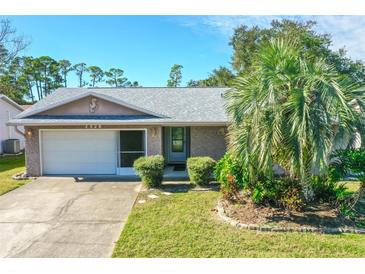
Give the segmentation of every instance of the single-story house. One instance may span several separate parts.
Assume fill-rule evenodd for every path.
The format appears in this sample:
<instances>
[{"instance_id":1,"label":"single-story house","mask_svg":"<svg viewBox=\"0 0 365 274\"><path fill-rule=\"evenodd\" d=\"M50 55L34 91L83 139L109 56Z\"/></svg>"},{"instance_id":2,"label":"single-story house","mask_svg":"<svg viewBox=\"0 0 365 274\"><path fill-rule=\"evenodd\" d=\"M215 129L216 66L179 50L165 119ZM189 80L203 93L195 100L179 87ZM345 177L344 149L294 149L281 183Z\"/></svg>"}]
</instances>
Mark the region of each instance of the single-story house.
<instances>
[{"instance_id":1,"label":"single-story house","mask_svg":"<svg viewBox=\"0 0 365 274\"><path fill-rule=\"evenodd\" d=\"M144 155L164 155L167 164L183 164L189 156L209 156L217 160L226 152L226 142L225 137L228 120L224 107L223 93L228 89L224 88L60 88L15 117L7 124L15 127L24 126L27 172L29 176L52 175L130 175L134 173L132 166L135 159Z\"/></svg>"},{"instance_id":2,"label":"single-story house","mask_svg":"<svg viewBox=\"0 0 365 274\"><path fill-rule=\"evenodd\" d=\"M7 125L8 121L9 121L24 110L21 106L11 99L5 95L0 94L0 154L4 153L3 147L4 141L10 139L19 139L20 143L20 148L24 150L24 136L13 127ZM22 128L19 129L22 130Z\"/></svg>"}]
</instances>

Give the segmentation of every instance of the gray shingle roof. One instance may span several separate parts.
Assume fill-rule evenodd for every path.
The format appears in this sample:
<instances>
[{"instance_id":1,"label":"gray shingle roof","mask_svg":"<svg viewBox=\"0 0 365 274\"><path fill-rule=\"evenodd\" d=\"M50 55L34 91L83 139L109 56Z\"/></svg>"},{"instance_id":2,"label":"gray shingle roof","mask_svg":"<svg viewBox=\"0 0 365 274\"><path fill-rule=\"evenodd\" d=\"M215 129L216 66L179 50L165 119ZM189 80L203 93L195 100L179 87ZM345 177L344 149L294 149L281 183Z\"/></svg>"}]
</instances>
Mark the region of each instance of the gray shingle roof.
<instances>
[{"instance_id":1,"label":"gray shingle roof","mask_svg":"<svg viewBox=\"0 0 365 274\"><path fill-rule=\"evenodd\" d=\"M118 89L114 88L60 88L53 93L15 117L12 123L30 122L36 119L38 124L43 121L48 124L52 121L56 123L62 120L66 120L70 121L69 117L34 117L39 113L51 107L66 103L79 98L90 95L106 97L118 103L125 104L140 110L145 110L155 117L137 117L128 119L129 123L135 122L145 122L149 121L159 123L171 123L175 122L182 123L227 123L227 117L224 107L224 100L221 96L228 88L122 88ZM101 121L127 121L122 117L104 117ZM75 117L71 120L78 120L83 121L87 120L94 121L96 117Z\"/></svg>"}]
</instances>

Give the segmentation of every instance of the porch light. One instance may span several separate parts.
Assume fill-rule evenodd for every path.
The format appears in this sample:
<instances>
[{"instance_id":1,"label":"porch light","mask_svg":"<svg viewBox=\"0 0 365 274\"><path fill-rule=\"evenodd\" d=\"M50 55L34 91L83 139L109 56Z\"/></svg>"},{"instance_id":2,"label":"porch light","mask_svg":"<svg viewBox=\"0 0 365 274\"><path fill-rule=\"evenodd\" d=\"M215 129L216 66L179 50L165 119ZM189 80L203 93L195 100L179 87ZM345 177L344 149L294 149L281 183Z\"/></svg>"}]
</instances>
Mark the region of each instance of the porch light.
<instances>
[{"instance_id":1,"label":"porch light","mask_svg":"<svg viewBox=\"0 0 365 274\"><path fill-rule=\"evenodd\" d=\"M32 137L33 133L31 129L27 129L25 133L27 137Z\"/></svg>"}]
</instances>

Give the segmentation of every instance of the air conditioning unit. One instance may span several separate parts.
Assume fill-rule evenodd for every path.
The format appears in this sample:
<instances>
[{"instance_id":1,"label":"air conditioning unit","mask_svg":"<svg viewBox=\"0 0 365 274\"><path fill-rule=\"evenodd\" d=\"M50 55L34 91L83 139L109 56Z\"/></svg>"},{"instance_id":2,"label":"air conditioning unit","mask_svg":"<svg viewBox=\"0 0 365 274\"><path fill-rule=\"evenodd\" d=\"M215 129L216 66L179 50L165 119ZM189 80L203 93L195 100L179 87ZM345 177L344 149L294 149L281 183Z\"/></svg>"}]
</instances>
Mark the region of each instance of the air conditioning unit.
<instances>
[{"instance_id":1,"label":"air conditioning unit","mask_svg":"<svg viewBox=\"0 0 365 274\"><path fill-rule=\"evenodd\" d=\"M3 152L6 154L18 154L20 151L20 140L18 139L8 139L3 142Z\"/></svg>"}]
</instances>

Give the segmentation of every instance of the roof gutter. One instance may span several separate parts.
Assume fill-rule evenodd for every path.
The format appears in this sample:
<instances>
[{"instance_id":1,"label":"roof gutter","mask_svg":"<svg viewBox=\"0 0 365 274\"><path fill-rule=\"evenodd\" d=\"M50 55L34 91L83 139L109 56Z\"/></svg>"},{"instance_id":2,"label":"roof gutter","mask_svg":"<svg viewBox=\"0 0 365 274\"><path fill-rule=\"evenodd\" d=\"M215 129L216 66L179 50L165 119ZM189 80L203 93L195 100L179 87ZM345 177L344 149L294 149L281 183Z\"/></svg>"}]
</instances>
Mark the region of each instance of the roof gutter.
<instances>
[{"instance_id":1,"label":"roof gutter","mask_svg":"<svg viewBox=\"0 0 365 274\"><path fill-rule=\"evenodd\" d=\"M9 121L6 125L13 126L78 126L95 125L118 126L144 125L145 126L151 125L170 126L176 126L174 125L183 126L226 126L230 123L222 121L210 121L208 122L202 121L196 122L198 121L173 121L169 122L153 121L138 122L134 121L92 121L93 122L87 121L57 122L52 121L48 122L24 121Z\"/></svg>"}]
</instances>

